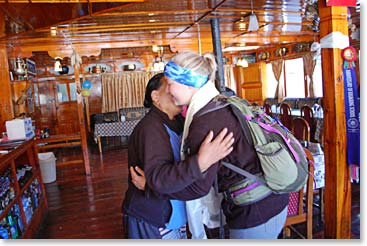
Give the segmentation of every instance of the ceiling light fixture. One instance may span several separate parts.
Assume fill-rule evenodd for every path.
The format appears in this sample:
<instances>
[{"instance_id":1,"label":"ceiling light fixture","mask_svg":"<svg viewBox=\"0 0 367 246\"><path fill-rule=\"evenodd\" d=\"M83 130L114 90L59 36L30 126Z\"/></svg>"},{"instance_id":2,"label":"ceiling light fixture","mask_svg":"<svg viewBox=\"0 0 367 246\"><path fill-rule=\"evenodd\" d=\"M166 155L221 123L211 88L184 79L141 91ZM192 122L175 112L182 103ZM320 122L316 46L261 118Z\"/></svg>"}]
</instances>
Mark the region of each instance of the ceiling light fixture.
<instances>
[{"instance_id":1,"label":"ceiling light fixture","mask_svg":"<svg viewBox=\"0 0 367 246\"><path fill-rule=\"evenodd\" d=\"M163 46L153 45L152 46L152 50L153 52L157 52L159 57L162 57L163 53Z\"/></svg>"},{"instance_id":2,"label":"ceiling light fixture","mask_svg":"<svg viewBox=\"0 0 367 246\"><path fill-rule=\"evenodd\" d=\"M259 30L259 25L257 17L254 12L253 9L253 4L252 0L251 1L251 14L249 18L248 32L249 31L255 31Z\"/></svg>"},{"instance_id":3,"label":"ceiling light fixture","mask_svg":"<svg viewBox=\"0 0 367 246\"><path fill-rule=\"evenodd\" d=\"M57 27L53 26L54 27L50 27L50 35L52 36L56 36L57 34Z\"/></svg>"},{"instance_id":4,"label":"ceiling light fixture","mask_svg":"<svg viewBox=\"0 0 367 246\"><path fill-rule=\"evenodd\" d=\"M154 52L158 52L159 48L158 49L158 45L152 45L152 51Z\"/></svg>"},{"instance_id":5,"label":"ceiling light fixture","mask_svg":"<svg viewBox=\"0 0 367 246\"><path fill-rule=\"evenodd\" d=\"M238 26L239 30L244 31L247 29L247 22L245 21L245 17L242 16L238 22L237 20L236 24L238 24Z\"/></svg>"}]
</instances>

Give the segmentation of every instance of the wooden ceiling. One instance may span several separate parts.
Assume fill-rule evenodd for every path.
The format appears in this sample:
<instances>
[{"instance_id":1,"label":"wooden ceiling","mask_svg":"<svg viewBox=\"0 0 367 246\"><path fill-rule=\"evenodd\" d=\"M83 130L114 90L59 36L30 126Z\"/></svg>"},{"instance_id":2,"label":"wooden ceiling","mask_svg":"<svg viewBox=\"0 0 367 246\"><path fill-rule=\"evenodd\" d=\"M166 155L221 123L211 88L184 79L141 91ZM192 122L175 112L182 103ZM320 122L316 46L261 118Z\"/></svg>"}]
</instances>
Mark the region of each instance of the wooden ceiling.
<instances>
[{"instance_id":1,"label":"wooden ceiling","mask_svg":"<svg viewBox=\"0 0 367 246\"><path fill-rule=\"evenodd\" d=\"M314 30L317 23L317 7L315 12L308 12L312 6L309 0L254 0L252 9L250 0L127 0L113 1L87 0L48 1L38 0L2 0L0 4L0 13L5 21L4 30L5 36L0 37L0 42L13 50L32 51L39 51L50 50L70 52L70 48L74 48L82 52L98 53L101 48L119 48L149 46L154 44L161 45L169 45L172 51L191 49L204 52L212 50L212 35L211 20L218 19L220 24L221 43L223 48L231 44L252 45L258 45L263 46L283 43L310 42L318 39L318 32ZM252 10L258 18L260 30L247 32L249 17ZM50 28L56 26L56 35L51 35Z\"/></svg>"}]
</instances>

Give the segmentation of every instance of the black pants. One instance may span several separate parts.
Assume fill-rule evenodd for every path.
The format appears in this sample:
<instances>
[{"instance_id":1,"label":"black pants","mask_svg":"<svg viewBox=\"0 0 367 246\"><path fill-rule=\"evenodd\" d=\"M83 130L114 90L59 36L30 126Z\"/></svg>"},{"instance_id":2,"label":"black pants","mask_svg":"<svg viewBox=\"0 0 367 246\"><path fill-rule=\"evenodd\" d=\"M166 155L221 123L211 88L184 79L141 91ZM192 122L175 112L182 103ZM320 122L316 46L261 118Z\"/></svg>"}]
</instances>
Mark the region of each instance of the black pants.
<instances>
[{"instance_id":1,"label":"black pants","mask_svg":"<svg viewBox=\"0 0 367 246\"><path fill-rule=\"evenodd\" d=\"M128 239L160 239L162 238L159 231L159 228L148 223L143 220L133 217L134 216L124 214L123 217L123 222L125 238Z\"/></svg>"}]
</instances>

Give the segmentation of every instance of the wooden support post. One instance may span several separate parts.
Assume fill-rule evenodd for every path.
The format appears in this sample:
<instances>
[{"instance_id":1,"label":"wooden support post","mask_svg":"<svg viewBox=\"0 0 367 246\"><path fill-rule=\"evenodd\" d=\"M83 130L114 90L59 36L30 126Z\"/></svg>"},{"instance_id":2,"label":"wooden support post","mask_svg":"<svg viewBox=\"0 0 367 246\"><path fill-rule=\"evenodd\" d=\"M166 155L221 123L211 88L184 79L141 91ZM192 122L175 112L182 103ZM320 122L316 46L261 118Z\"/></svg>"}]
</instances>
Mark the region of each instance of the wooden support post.
<instances>
[{"instance_id":1,"label":"wooden support post","mask_svg":"<svg viewBox=\"0 0 367 246\"><path fill-rule=\"evenodd\" d=\"M99 153L102 154L102 149L101 140L101 136L97 136L98 147L99 149Z\"/></svg>"},{"instance_id":2,"label":"wooden support post","mask_svg":"<svg viewBox=\"0 0 367 246\"><path fill-rule=\"evenodd\" d=\"M323 92L324 119L325 159L325 192L324 197L325 215L325 238L332 239L349 239L351 231L351 191L350 172L346 162L346 131L345 116L344 97L343 62L340 48L322 48L322 54ZM320 39L333 32L340 32L345 35L348 35L347 11L347 7L326 7L326 1L319 1L320 31Z\"/></svg>"},{"instance_id":3,"label":"wooden support post","mask_svg":"<svg viewBox=\"0 0 367 246\"><path fill-rule=\"evenodd\" d=\"M84 118L83 105L83 101L81 93L81 86L79 74L79 67L76 63L74 66L74 70L75 82L77 90L77 101L78 115L80 130L81 141L83 156L85 168L86 175L91 175L88 148L87 141L86 126Z\"/></svg>"},{"instance_id":4,"label":"wooden support post","mask_svg":"<svg viewBox=\"0 0 367 246\"><path fill-rule=\"evenodd\" d=\"M85 112L87 123L87 125L88 133L92 132L91 131L90 120L89 105L88 97L86 97L84 98Z\"/></svg>"},{"instance_id":5,"label":"wooden support post","mask_svg":"<svg viewBox=\"0 0 367 246\"><path fill-rule=\"evenodd\" d=\"M6 130L5 125L5 121L12 119L14 115L11 93L11 88L10 84L9 73L8 58L6 50L6 44L0 44L0 89L1 87L0 94L0 133ZM5 36L5 24L4 15L0 10L0 36Z\"/></svg>"}]
</instances>

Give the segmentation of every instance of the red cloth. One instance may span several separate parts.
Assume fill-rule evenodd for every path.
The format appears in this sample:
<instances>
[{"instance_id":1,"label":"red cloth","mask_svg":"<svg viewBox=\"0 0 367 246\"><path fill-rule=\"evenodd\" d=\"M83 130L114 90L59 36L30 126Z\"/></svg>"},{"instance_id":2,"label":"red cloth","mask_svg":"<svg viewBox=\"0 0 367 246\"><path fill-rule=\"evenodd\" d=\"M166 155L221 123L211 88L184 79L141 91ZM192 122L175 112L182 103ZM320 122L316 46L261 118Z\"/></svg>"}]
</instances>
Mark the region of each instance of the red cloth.
<instances>
[{"instance_id":1,"label":"red cloth","mask_svg":"<svg viewBox=\"0 0 367 246\"><path fill-rule=\"evenodd\" d=\"M326 5L329 6L356 6L356 0L326 0Z\"/></svg>"}]
</instances>

